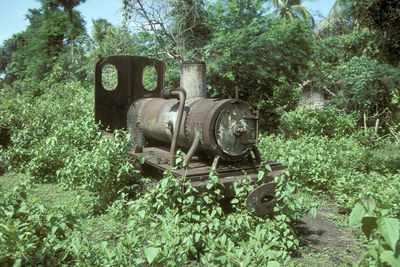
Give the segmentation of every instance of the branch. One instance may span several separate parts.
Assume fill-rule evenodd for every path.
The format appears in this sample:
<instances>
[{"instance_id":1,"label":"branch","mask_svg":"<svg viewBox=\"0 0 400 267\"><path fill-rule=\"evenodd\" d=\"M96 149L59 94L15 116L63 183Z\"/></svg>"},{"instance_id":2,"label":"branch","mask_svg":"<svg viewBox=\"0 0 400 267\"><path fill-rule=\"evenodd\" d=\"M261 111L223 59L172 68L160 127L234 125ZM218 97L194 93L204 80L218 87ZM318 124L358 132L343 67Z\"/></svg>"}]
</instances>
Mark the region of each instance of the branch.
<instances>
[{"instance_id":1,"label":"branch","mask_svg":"<svg viewBox=\"0 0 400 267\"><path fill-rule=\"evenodd\" d=\"M336 94L331 91L326 87L324 85L323 89L327 91L327 92L333 96L336 96Z\"/></svg>"},{"instance_id":2,"label":"branch","mask_svg":"<svg viewBox=\"0 0 400 267\"><path fill-rule=\"evenodd\" d=\"M399 137L397 137L396 133L391 130L389 130L393 136L394 136L398 143L400 143L400 141Z\"/></svg>"},{"instance_id":3,"label":"branch","mask_svg":"<svg viewBox=\"0 0 400 267\"><path fill-rule=\"evenodd\" d=\"M379 117L385 113L387 110L388 112L388 108L386 108L380 113L378 113L378 111L373 115L367 118L375 118Z\"/></svg>"},{"instance_id":4,"label":"branch","mask_svg":"<svg viewBox=\"0 0 400 267\"><path fill-rule=\"evenodd\" d=\"M167 49L165 44L158 35L156 29L155 25L159 24L161 27L164 33L166 33L169 38L171 36L168 34L167 33L164 26L162 22L153 23L153 21L148 14L141 2L141 0L136 0L140 8L139 11L143 12L142 13L141 15L146 19L152 30L157 41L165 52L168 57L175 60L179 57L176 55L171 54L169 50ZM138 12L139 14L141 13L139 12ZM172 40L175 42L173 39Z\"/></svg>"}]
</instances>

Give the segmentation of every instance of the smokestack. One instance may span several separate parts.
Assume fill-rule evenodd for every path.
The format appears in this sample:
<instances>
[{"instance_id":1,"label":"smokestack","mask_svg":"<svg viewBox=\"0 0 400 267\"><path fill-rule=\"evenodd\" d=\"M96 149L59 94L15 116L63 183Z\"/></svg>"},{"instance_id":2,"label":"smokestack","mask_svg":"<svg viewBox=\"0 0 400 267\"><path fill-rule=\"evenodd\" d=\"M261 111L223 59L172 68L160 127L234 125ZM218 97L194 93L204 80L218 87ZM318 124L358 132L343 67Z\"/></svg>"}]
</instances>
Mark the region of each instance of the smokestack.
<instances>
[{"instance_id":1,"label":"smokestack","mask_svg":"<svg viewBox=\"0 0 400 267\"><path fill-rule=\"evenodd\" d=\"M184 88L186 92L187 99L195 98L197 97L206 98L206 66L204 62L185 62L181 64L180 87Z\"/></svg>"}]
</instances>

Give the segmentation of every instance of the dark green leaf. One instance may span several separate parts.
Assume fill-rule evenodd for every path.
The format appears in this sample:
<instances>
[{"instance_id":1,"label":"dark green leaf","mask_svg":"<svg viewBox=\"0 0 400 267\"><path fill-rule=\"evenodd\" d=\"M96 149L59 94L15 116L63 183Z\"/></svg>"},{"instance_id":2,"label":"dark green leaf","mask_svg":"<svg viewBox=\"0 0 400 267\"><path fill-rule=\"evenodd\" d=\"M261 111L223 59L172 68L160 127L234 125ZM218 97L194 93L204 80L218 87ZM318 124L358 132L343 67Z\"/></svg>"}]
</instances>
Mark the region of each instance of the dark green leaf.
<instances>
[{"instance_id":1,"label":"dark green leaf","mask_svg":"<svg viewBox=\"0 0 400 267\"><path fill-rule=\"evenodd\" d=\"M369 239L371 234L377 227L378 226L376 220L378 220L374 217L363 217L361 221L362 223L362 229L367 238Z\"/></svg>"}]
</instances>

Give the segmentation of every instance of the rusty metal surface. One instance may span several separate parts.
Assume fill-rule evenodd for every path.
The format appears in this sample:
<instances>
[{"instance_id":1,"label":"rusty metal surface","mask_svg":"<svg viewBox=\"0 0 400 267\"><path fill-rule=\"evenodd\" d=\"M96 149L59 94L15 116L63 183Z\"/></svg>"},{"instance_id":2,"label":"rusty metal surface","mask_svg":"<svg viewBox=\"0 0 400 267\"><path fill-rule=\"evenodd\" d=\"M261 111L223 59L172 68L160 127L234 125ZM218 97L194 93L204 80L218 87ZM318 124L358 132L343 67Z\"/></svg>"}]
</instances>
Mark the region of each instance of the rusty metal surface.
<instances>
[{"instance_id":1,"label":"rusty metal surface","mask_svg":"<svg viewBox=\"0 0 400 267\"><path fill-rule=\"evenodd\" d=\"M126 128L127 114L130 105L135 101L142 98L153 97L159 97L161 90L164 86L164 75L166 66L164 62L144 57L134 56L109 56L111 57L100 58L96 60L95 65L95 120L98 124L100 121L104 129L109 128L111 131L115 129L122 129ZM114 90L110 91L105 90L102 84L102 68L109 64L116 67L118 74L118 82L117 86ZM143 69L148 66L154 66L157 73L157 85L155 89L151 91L146 90L142 83Z\"/></svg>"},{"instance_id":2,"label":"rusty metal surface","mask_svg":"<svg viewBox=\"0 0 400 267\"><path fill-rule=\"evenodd\" d=\"M215 124L215 135L217 143L223 152L227 154L235 157L244 155L249 152L255 143L256 133L256 123L253 112L255 112L251 107L239 103L241 102L237 102L228 106L220 112Z\"/></svg>"},{"instance_id":3,"label":"rusty metal surface","mask_svg":"<svg viewBox=\"0 0 400 267\"><path fill-rule=\"evenodd\" d=\"M246 200L246 208L251 212L257 216L264 216L268 214L273 214L273 209L276 203L275 190L276 184L271 182L262 185L258 187L249 194Z\"/></svg>"},{"instance_id":4,"label":"rusty metal surface","mask_svg":"<svg viewBox=\"0 0 400 267\"><path fill-rule=\"evenodd\" d=\"M223 160L235 161L247 157L250 151L255 144L256 132L256 123L253 109L250 105L243 101L237 101L229 99L205 99L198 98L189 100L184 109L182 116L182 127L180 127L177 144L178 147L188 149L196 138L196 135L200 134L199 150L203 151L211 157L219 154ZM128 129L133 138L141 137L136 132L142 133L146 139L152 139L169 144L172 142L173 133L178 128L179 101L175 99L169 99L155 98L153 99L139 100L133 104L129 112L128 123ZM134 139L132 143L137 144L142 142Z\"/></svg>"},{"instance_id":5,"label":"rusty metal surface","mask_svg":"<svg viewBox=\"0 0 400 267\"><path fill-rule=\"evenodd\" d=\"M252 116L253 109L249 104L241 100L225 99L203 99L195 104L189 111L185 124L185 135L189 142L193 141L197 131L201 133L201 148L206 151L211 152L215 155L220 155L223 160L237 161L247 156L251 147L255 144L248 143L238 154L239 149L233 150L227 149L230 144L229 136L225 136L225 134L230 134L234 135L235 127L238 123L244 126L250 139L253 139L256 134L255 126L252 126L253 122L246 122ZM240 138L247 138L240 134L239 134L237 143L246 143ZM228 131L232 131L229 133L221 133L222 128ZM236 112L237 114L229 114L230 110ZM225 125L229 123L231 125Z\"/></svg>"},{"instance_id":6,"label":"rusty metal surface","mask_svg":"<svg viewBox=\"0 0 400 267\"><path fill-rule=\"evenodd\" d=\"M132 104L128 110L127 117L127 129L130 135L130 139L132 143L133 147L134 152L142 152L143 148L146 144L146 139L144 134L140 127L140 113L142 112L144 105L148 102L152 100L152 98L143 98L145 99L140 99L136 101Z\"/></svg>"},{"instance_id":7,"label":"rusty metal surface","mask_svg":"<svg viewBox=\"0 0 400 267\"><path fill-rule=\"evenodd\" d=\"M145 157L145 165L149 166L158 170L161 178L162 178L162 172L169 169L175 176L180 177L184 176L191 181L192 185L201 191L205 190L207 184L209 180L209 174L211 171L211 164L201 159L192 160L190 167L187 169L171 169L169 162L169 148L153 147L145 147L142 153L130 153L135 157ZM254 182L257 180L258 176L259 164L245 160L234 163L226 163L219 165L216 171L218 174L219 179L225 186L225 194L232 197L234 193L233 188L233 183L239 179L243 179L247 175L251 177ZM271 166L272 171L268 173L268 177L267 181L270 181L283 170L283 166L279 163L273 162L266 162Z\"/></svg>"},{"instance_id":8,"label":"rusty metal surface","mask_svg":"<svg viewBox=\"0 0 400 267\"><path fill-rule=\"evenodd\" d=\"M163 171L170 170L176 177L187 177L193 186L201 192L206 190L210 173L215 171L223 185L223 193L227 196L234 196L234 182L245 177L251 177L251 183L256 189L248 195L247 204L248 209L260 216L271 212L275 203L274 195L275 185L270 181L284 169L281 164L274 162L267 162L273 170L268 173L265 185L257 184L258 171L262 161L257 147L258 125L258 112L248 103L239 99L238 87L235 91L235 99L209 99L205 98L206 81L204 64L191 63L182 65L181 87L189 92L185 101L180 101L176 99L163 99L170 97L182 89L167 89L161 94L164 84L165 63L154 59L134 56L112 56L104 58L97 59L95 63L95 120L102 123L103 129L111 130L128 128L134 146L131 153L135 158L144 157L146 161L142 168L149 170L154 174L153 178L161 180ZM102 84L102 69L109 64L116 68L118 75L118 80L116 88L110 91L105 90ZM147 91L143 85L143 70L149 66L153 66L157 73L157 87L153 90ZM189 152L184 162L190 164L185 168L171 168L171 159L174 160L175 152L174 145Z\"/></svg>"}]
</instances>

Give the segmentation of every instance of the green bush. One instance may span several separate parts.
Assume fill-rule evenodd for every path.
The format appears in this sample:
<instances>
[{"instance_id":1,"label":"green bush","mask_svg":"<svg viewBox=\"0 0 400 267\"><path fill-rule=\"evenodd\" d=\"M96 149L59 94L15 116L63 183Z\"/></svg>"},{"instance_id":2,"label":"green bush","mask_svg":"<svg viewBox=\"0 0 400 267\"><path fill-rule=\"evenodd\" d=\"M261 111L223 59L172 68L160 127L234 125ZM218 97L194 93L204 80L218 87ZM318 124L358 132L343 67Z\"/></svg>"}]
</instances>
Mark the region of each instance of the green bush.
<instances>
[{"instance_id":1,"label":"green bush","mask_svg":"<svg viewBox=\"0 0 400 267\"><path fill-rule=\"evenodd\" d=\"M33 204L28 201L27 202L25 184L16 187L9 193L0 196L0 264L4 266L24 266L29 265L34 266L38 265L55 266L69 261L69 255L66 245L68 242L68 231L73 228L76 222L74 216L71 212L61 208L51 212L47 210L40 204Z\"/></svg>"},{"instance_id":2,"label":"green bush","mask_svg":"<svg viewBox=\"0 0 400 267\"><path fill-rule=\"evenodd\" d=\"M337 202L344 212L350 212L353 207L360 199L367 198L373 198L381 208L386 209L388 214L392 216L400 216L400 197L398 193L400 189L400 175L387 173L383 174L376 172L365 173L350 171L349 172L341 176L337 177L336 182L331 192L335 194L337 199Z\"/></svg>"},{"instance_id":3,"label":"green bush","mask_svg":"<svg viewBox=\"0 0 400 267\"><path fill-rule=\"evenodd\" d=\"M7 147L4 159L6 164L15 171L30 173L37 181L54 181L56 169L62 167L62 160L67 157L71 147L78 146L83 148L91 147L91 143L96 135L96 127L92 121L91 114L92 93L82 87L81 83L77 81L55 83L52 79L42 81L38 86L32 86L31 81L27 80L16 82L12 87L8 86L1 91L2 103L0 107L0 123L11 129L11 145ZM43 88L48 88L42 92Z\"/></svg>"},{"instance_id":4,"label":"green bush","mask_svg":"<svg viewBox=\"0 0 400 267\"><path fill-rule=\"evenodd\" d=\"M219 202L223 197L217 177L212 175L207 187L209 192L200 193L192 187L189 181L184 178L173 177L170 173L166 173L161 181L145 195L137 200L132 201L120 199L108 210L126 222L126 227L118 236L119 242L111 248L107 242L103 242L101 246L93 246L85 239L78 239L79 246L75 250L77 262L84 265L113 265L117 264L130 265L150 264L169 265L186 265L197 264L217 266L226 265L267 266L267 264L288 263L290 251L295 250L300 244L293 231L293 218L297 218L306 212L307 207L301 198L295 198L293 194L296 185L286 180L282 177L277 179L278 184L277 188L278 204L275 208L275 219L255 217L251 216L244 207L246 193L240 194L253 189L247 179L235 183L237 198L232 199L233 210L228 213L223 212Z\"/></svg>"},{"instance_id":5,"label":"green bush","mask_svg":"<svg viewBox=\"0 0 400 267\"><path fill-rule=\"evenodd\" d=\"M75 148L71 151L71 155L64 160L64 167L57 170L57 181L71 187L83 185L87 189L94 192L98 195L99 204L104 209L123 193L127 194L132 198L141 190L142 180L139 170L134 167L132 160L127 152L127 148L130 142L128 136L120 132L116 131L114 135L115 140L111 140L108 136L104 136L99 132L98 137L92 149L86 150Z\"/></svg>"},{"instance_id":6,"label":"green bush","mask_svg":"<svg viewBox=\"0 0 400 267\"><path fill-rule=\"evenodd\" d=\"M296 107L299 97L299 84L308 68L312 53L312 36L309 26L300 20L288 21L262 14L260 7L255 7L261 3L249 2L245 5L239 1L219 1L212 5L210 12L210 20L207 25L213 30L213 36L211 42L204 47L205 53L210 58L207 62L207 80L209 93L213 96L229 98L233 97L236 85L240 93L240 97L257 107L264 116L260 116L260 126L274 133L279 122L279 115L281 111L289 111Z\"/></svg>"},{"instance_id":7,"label":"green bush","mask_svg":"<svg viewBox=\"0 0 400 267\"><path fill-rule=\"evenodd\" d=\"M400 190L399 175L397 174L388 172L388 168L384 165L380 159L375 157L371 148L362 143L363 139L357 135L356 137L329 138L325 136L308 136L306 135L297 139L290 139L286 140L283 136L262 136L260 139L260 147L263 158L280 162L284 165L294 181L298 182L307 190L325 194L327 193L335 197L340 208L344 211L349 212L356 202L363 197L372 197L378 201L379 205L388 209L392 215L396 216L400 214L400 209L398 203L400 203L400 198L398 192Z\"/></svg>"},{"instance_id":8,"label":"green bush","mask_svg":"<svg viewBox=\"0 0 400 267\"><path fill-rule=\"evenodd\" d=\"M356 130L356 124L357 120L355 116L351 114L346 114L343 110L332 107L328 107L320 110L314 110L301 108L297 108L296 110L285 113L281 116L280 125L279 130L288 138L297 138L304 135L319 136L326 136L330 137L339 136L337 137L352 135Z\"/></svg>"},{"instance_id":9,"label":"green bush","mask_svg":"<svg viewBox=\"0 0 400 267\"><path fill-rule=\"evenodd\" d=\"M398 105L398 90L400 83L400 71L398 67L394 67L386 64L382 64L377 60L372 57L365 55L360 56L353 56L349 59L339 61L337 66L328 65L328 69L323 71L320 83L316 84L321 88L327 88L335 95L331 97L331 104L338 106L345 109L349 112L358 112L369 117L386 111L385 116L380 116L380 126L387 127L393 123L398 121L399 106Z\"/></svg>"},{"instance_id":10,"label":"green bush","mask_svg":"<svg viewBox=\"0 0 400 267\"><path fill-rule=\"evenodd\" d=\"M2 101L0 123L9 127L12 131L11 139L12 144L5 149L0 158L0 166L3 171L7 167L15 172L20 172L28 174L34 182L58 182L72 187L77 186L84 186L98 194L99 206L107 207L127 186L135 193L140 185L138 172L128 160L129 156L126 152L128 144L126 136L118 132L115 142L103 137L93 119L93 93L84 88L80 82L73 80L56 82L59 74L56 69L49 77L37 86L32 86L28 80L14 83L13 87L8 87L1 91ZM47 90L38 94L37 91L47 87Z\"/></svg>"},{"instance_id":11,"label":"green bush","mask_svg":"<svg viewBox=\"0 0 400 267\"><path fill-rule=\"evenodd\" d=\"M357 224L361 223L361 229L367 238L372 241L372 247L361 256L356 265L360 265L363 263L368 263L369 265L380 266L400 266L400 257L399 253L400 249L400 220L397 218L389 217L387 213L388 211L379 207L373 198L366 198L361 203L357 203L352 210L349 219L349 226L351 227Z\"/></svg>"},{"instance_id":12,"label":"green bush","mask_svg":"<svg viewBox=\"0 0 400 267\"><path fill-rule=\"evenodd\" d=\"M367 147L362 146L356 141L350 138L329 139L327 136L306 136L296 139L290 139L286 140L283 136L262 136L259 143L262 156L266 159L271 160L275 160L284 164L287 169L294 179L302 184L315 190L324 191L329 190L335 183L336 179L351 170L362 172L368 172L368 170L378 168L378 163L371 160L371 154Z\"/></svg>"}]
</instances>

